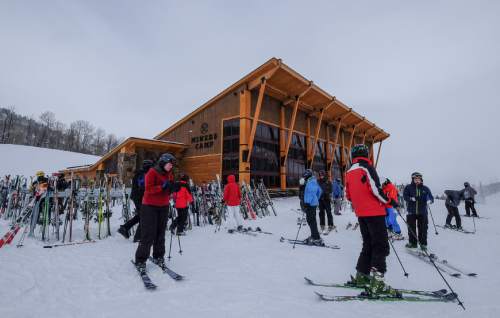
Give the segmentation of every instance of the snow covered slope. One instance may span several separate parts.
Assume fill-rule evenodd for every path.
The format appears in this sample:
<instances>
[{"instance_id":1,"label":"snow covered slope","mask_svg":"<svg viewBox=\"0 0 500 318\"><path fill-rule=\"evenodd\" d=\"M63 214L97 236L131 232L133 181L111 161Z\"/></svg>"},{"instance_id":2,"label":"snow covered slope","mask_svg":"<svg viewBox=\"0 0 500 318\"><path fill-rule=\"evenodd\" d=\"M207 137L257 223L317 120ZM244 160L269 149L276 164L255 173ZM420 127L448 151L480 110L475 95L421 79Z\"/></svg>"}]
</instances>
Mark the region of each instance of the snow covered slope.
<instances>
[{"instance_id":1,"label":"snow covered slope","mask_svg":"<svg viewBox=\"0 0 500 318\"><path fill-rule=\"evenodd\" d=\"M314 294L315 290L337 295L356 294L352 290L314 287L305 284L303 277L308 276L319 281L345 282L353 272L361 244L359 231L345 230L346 223L356 220L350 211L344 211L343 215L335 218L339 231L324 238L327 243L341 245L340 250L298 246L293 250L291 245L279 241L280 236L294 237L297 230L297 198L275 200L279 215L245 223L275 233L256 237L241 234L215 233L213 227L196 227L181 239L183 255L179 255L177 242L173 241L171 267L187 277L185 281L175 282L148 262L148 270L153 281L159 286L155 292L146 291L130 262L137 246L117 235L119 208L113 215L113 236L98 243L51 249L43 249L41 241L26 239L24 248L15 248L16 239L12 245L0 249L0 317L134 317L330 317L499 317L500 258L498 244L500 240L500 218L497 213L500 196L490 198L488 206L478 206L478 214L489 218L476 220L477 233L473 235L439 229L439 235L435 235L431 223L429 230L429 249L438 255L462 267L478 273L479 277L447 278L465 303L466 312L454 303L388 303L364 302L334 303L321 302ZM394 244L410 276L405 279L392 250L388 260L387 282L395 287L432 290L446 288L434 268L405 252L403 240ZM434 219L442 225L446 214L442 200L433 205ZM464 228L473 229L472 219L464 218ZM76 239L82 239L81 224L77 224ZM307 227L303 227L299 237L304 238L309 234ZM0 220L0 234L5 232L7 224ZM95 222L92 226L92 237L96 236Z\"/></svg>"},{"instance_id":2,"label":"snow covered slope","mask_svg":"<svg viewBox=\"0 0 500 318\"><path fill-rule=\"evenodd\" d=\"M58 150L18 145L0 144L0 177L7 174L16 175L18 174L28 176L34 175L36 171L41 170L49 174L65 167L95 163L99 158L98 156L88 155Z\"/></svg>"}]
</instances>

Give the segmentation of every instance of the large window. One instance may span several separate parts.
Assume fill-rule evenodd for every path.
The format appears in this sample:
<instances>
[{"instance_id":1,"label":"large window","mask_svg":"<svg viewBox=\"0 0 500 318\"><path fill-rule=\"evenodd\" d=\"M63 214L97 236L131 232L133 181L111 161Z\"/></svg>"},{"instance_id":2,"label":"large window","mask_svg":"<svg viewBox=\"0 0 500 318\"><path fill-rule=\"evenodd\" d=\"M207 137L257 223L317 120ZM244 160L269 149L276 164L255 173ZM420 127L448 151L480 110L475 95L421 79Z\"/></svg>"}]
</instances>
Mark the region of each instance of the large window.
<instances>
[{"instance_id":1,"label":"large window","mask_svg":"<svg viewBox=\"0 0 500 318\"><path fill-rule=\"evenodd\" d=\"M257 181L261 179L263 180L266 187L280 187L279 160L279 128L261 123L258 123L255 135L251 158L250 160L251 170L251 178Z\"/></svg>"},{"instance_id":2,"label":"large window","mask_svg":"<svg viewBox=\"0 0 500 318\"><path fill-rule=\"evenodd\" d=\"M239 169L239 119L235 119L231 120L225 120L223 123L223 152L222 169L223 181L227 180L227 176L231 174L235 175L235 176L238 181Z\"/></svg>"},{"instance_id":3,"label":"large window","mask_svg":"<svg viewBox=\"0 0 500 318\"><path fill-rule=\"evenodd\" d=\"M318 172L322 170L326 171L327 170L326 159L326 152L325 143L320 141L317 141L317 146L316 144L315 150L312 167L313 171Z\"/></svg>"},{"instance_id":4,"label":"large window","mask_svg":"<svg viewBox=\"0 0 500 318\"><path fill-rule=\"evenodd\" d=\"M286 164L287 172L286 181L287 179L287 187L299 187L299 181L303 174L304 173L307 159L307 151L306 136L293 133L289 151Z\"/></svg>"}]
</instances>

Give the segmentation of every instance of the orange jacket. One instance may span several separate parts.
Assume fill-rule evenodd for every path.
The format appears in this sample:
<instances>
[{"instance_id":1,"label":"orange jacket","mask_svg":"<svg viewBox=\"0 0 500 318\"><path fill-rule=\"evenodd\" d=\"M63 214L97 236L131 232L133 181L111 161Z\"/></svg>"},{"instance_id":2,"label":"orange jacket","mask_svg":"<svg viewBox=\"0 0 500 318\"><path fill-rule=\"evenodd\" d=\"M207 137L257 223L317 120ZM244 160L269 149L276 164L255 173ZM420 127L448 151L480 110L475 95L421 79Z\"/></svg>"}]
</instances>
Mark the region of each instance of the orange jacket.
<instances>
[{"instance_id":1,"label":"orange jacket","mask_svg":"<svg viewBox=\"0 0 500 318\"><path fill-rule=\"evenodd\" d=\"M393 199L397 204L398 202L398 191L396 187L391 183L389 183L384 186L383 187L383 191L391 203L391 199ZM389 202L386 207L392 207L392 206Z\"/></svg>"}]
</instances>

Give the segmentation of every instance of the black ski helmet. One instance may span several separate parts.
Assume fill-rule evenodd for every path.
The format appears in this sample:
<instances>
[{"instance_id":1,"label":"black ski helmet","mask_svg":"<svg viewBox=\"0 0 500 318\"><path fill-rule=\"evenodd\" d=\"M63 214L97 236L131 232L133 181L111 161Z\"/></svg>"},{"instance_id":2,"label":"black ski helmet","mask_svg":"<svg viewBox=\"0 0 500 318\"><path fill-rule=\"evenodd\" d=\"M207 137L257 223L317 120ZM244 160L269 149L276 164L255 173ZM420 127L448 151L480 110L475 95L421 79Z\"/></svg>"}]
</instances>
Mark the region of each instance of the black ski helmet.
<instances>
[{"instance_id":1,"label":"black ski helmet","mask_svg":"<svg viewBox=\"0 0 500 318\"><path fill-rule=\"evenodd\" d=\"M150 169L148 168L151 168L154 164L154 162L153 161L149 159L145 159L144 161L143 159L142 165L142 169L145 171Z\"/></svg>"},{"instance_id":2,"label":"black ski helmet","mask_svg":"<svg viewBox=\"0 0 500 318\"><path fill-rule=\"evenodd\" d=\"M351 150L351 155L352 159L359 157L363 157L368 158L369 154L369 150L367 146L363 144L356 144L358 145L354 145Z\"/></svg>"},{"instance_id":3,"label":"black ski helmet","mask_svg":"<svg viewBox=\"0 0 500 318\"><path fill-rule=\"evenodd\" d=\"M164 164L170 163L175 164L176 162L176 158L170 153L163 153L158 160L158 163L161 168L162 168L166 165Z\"/></svg>"},{"instance_id":4,"label":"black ski helmet","mask_svg":"<svg viewBox=\"0 0 500 318\"><path fill-rule=\"evenodd\" d=\"M419 178L423 180L423 178L422 174L418 172L413 172L411 176L412 180L416 178Z\"/></svg>"},{"instance_id":5,"label":"black ski helmet","mask_svg":"<svg viewBox=\"0 0 500 318\"><path fill-rule=\"evenodd\" d=\"M464 187L469 187L470 185L470 183L469 182L465 182L464 185Z\"/></svg>"},{"instance_id":6,"label":"black ski helmet","mask_svg":"<svg viewBox=\"0 0 500 318\"><path fill-rule=\"evenodd\" d=\"M306 180L313 176L313 171L310 169L306 169L303 174L303 178Z\"/></svg>"}]
</instances>

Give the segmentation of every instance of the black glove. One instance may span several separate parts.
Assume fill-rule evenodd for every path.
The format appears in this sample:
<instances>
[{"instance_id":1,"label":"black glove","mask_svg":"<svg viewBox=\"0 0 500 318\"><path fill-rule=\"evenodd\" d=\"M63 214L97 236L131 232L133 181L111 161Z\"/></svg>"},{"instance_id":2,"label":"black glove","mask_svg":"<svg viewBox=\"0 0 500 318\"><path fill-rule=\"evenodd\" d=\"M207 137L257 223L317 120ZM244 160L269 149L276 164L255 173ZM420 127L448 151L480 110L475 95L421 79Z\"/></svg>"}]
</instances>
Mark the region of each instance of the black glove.
<instances>
[{"instance_id":1,"label":"black glove","mask_svg":"<svg viewBox=\"0 0 500 318\"><path fill-rule=\"evenodd\" d=\"M171 191L171 190L173 186L172 182L171 182L168 180L164 182L162 186L162 189L165 190Z\"/></svg>"},{"instance_id":2,"label":"black glove","mask_svg":"<svg viewBox=\"0 0 500 318\"><path fill-rule=\"evenodd\" d=\"M394 207L392 208L396 208L396 210L399 206L399 204L393 199L392 198L390 204Z\"/></svg>"}]
</instances>

